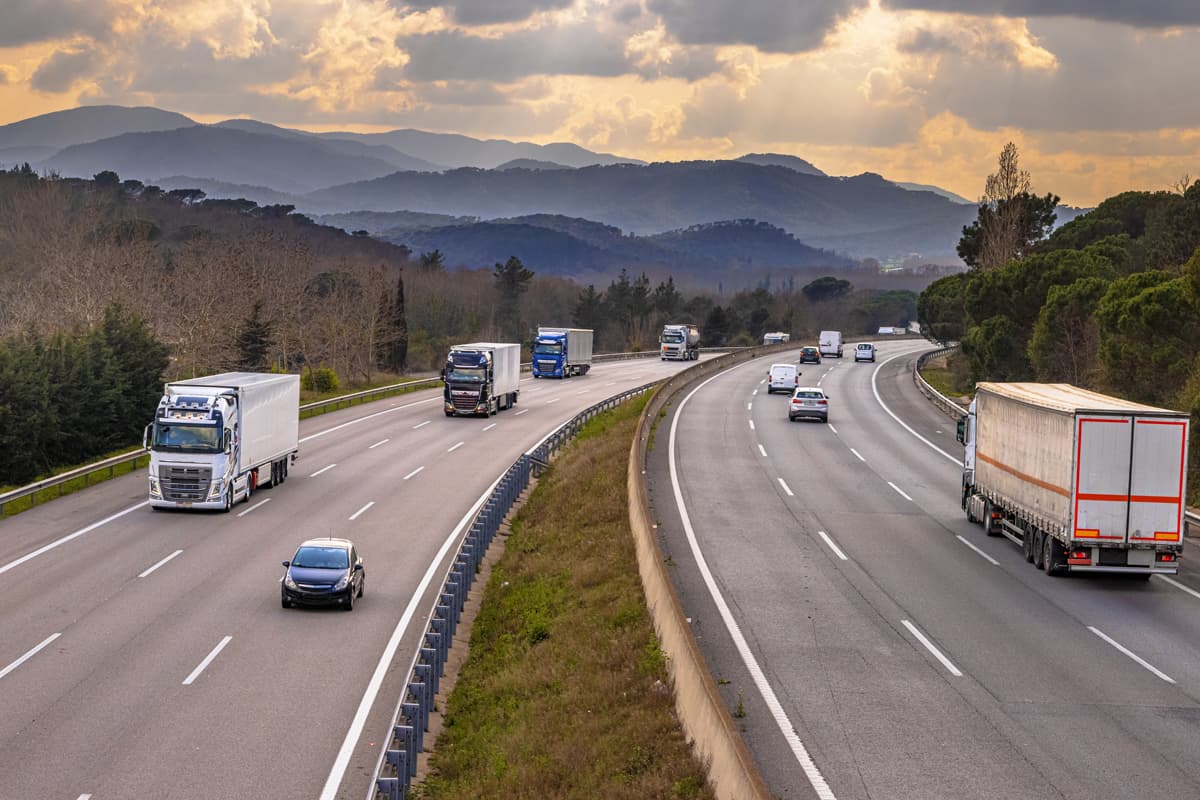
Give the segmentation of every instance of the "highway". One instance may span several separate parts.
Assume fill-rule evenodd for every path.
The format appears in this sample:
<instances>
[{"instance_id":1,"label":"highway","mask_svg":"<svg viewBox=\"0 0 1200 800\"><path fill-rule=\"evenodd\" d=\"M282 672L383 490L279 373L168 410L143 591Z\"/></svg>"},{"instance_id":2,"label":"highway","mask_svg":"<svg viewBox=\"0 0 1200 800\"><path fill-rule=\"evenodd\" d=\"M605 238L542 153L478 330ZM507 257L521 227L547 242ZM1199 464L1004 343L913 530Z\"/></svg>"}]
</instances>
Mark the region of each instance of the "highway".
<instances>
[{"instance_id":1,"label":"highway","mask_svg":"<svg viewBox=\"0 0 1200 800\"><path fill-rule=\"evenodd\" d=\"M802 367L801 385L819 384L830 396L830 423L788 421L785 395L764 393L767 368L779 355L738 365L680 394L660 424L646 475L660 535L684 608L717 682L770 788L776 797L903 800L1023 798L1200 798L1200 574L1186 564L1178 578L1145 581L1111 576L1049 577L1025 562L1018 547L967 522L959 504L961 446L955 442L954 422L936 411L912 384L912 362L926 342L881 341L877 364L832 359Z\"/></svg>"},{"instance_id":2,"label":"highway","mask_svg":"<svg viewBox=\"0 0 1200 800\"><path fill-rule=\"evenodd\" d=\"M597 364L589 375L564 381L523 379L518 406L487 419L444 418L440 390L414 393L302 421L300 457L284 484L257 492L229 513L154 512L147 507L144 471L111 481L0 522L0 796L1 800L175 798L366 798L375 762L433 598L465 515L503 470L560 423L603 398L674 373L692 364L645 359ZM278 582L298 542L323 535L352 537L366 561L366 592L353 611L281 609Z\"/></svg>"}]
</instances>

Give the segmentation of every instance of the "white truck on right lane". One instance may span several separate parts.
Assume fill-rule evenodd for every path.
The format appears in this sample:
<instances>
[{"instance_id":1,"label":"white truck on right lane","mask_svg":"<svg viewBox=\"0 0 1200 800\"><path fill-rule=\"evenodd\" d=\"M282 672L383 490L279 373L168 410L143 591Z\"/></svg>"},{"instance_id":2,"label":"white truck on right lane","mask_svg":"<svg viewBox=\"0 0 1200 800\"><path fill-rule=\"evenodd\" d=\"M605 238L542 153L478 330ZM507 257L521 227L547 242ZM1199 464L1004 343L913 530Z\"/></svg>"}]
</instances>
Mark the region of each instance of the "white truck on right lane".
<instances>
[{"instance_id":1,"label":"white truck on right lane","mask_svg":"<svg viewBox=\"0 0 1200 800\"><path fill-rule=\"evenodd\" d=\"M1187 413L1135 403L1064 384L979 382L967 416L960 419L958 439L966 446L962 484L962 505L970 522L981 522L988 536L1005 536L1021 547L1026 560L1053 576L1075 571L1139 574L1176 574L1183 547L1190 417Z\"/></svg>"}]
</instances>

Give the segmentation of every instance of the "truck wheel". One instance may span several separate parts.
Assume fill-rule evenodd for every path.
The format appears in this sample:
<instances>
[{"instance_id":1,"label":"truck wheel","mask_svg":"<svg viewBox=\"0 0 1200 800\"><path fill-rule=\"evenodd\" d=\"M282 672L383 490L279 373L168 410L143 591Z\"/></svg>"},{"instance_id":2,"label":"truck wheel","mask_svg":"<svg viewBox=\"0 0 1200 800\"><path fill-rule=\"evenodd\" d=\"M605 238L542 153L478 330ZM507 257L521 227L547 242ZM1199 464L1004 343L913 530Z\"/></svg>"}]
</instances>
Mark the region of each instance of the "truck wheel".
<instances>
[{"instance_id":1,"label":"truck wheel","mask_svg":"<svg viewBox=\"0 0 1200 800\"><path fill-rule=\"evenodd\" d=\"M1034 535L1032 545L1034 558L1033 563L1034 567L1039 570L1044 569L1044 560L1045 551L1044 536L1041 531L1036 531Z\"/></svg>"},{"instance_id":2,"label":"truck wheel","mask_svg":"<svg viewBox=\"0 0 1200 800\"><path fill-rule=\"evenodd\" d=\"M985 535L994 537L1001 535L993 518L994 508L990 500L985 500L983 515L983 524Z\"/></svg>"},{"instance_id":3,"label":"truck wheel","mask_svg":"<svg viewBox=\"0 0 1200 800\"><path fill-rule=\"evenodd\" d=\"M1044 544L1043 549L1043 563L1046 574L1052 576L1059 576L1065 573L1065 569L1062 563L1062 557L1063 553L1061 545L1054 537L1045 534L1043 537Z\"/></svg>"},{"instance_id":4,"label":"truck wheel","mask_svg":"<svg viewBox=\"0 0 1200 800\"><path fill-rule=\"evenodd\" d=\"M1022 541L1022 553L1025 559L1029 563L1033 563L1034 559L1034 551L1033 547L1034 533L1031 529L1026 528Z\"/></svg>"},{"instance_id":5,"label":"truck wheel","mask_svg":"<svg viewBox=\"0 0 1200 800\"><path fill-rule=\"evenodd\" d=\"M230 483L225 493L225 502L223 510L224 513L228 513L231 509L233 504L233 487Z\"/></svg>"}]
</instances>

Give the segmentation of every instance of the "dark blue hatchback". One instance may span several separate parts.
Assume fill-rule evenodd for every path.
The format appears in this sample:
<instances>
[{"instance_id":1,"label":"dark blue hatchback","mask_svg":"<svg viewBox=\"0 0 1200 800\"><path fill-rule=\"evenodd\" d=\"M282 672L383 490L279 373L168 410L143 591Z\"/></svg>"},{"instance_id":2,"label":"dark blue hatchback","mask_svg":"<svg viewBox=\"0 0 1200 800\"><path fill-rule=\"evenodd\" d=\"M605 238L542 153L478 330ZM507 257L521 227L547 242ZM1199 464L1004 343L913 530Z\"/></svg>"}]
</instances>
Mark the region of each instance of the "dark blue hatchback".
<instances>
[{"instance_id":1,"label":"dark blue hatchback","mask_svg":"<svg viewBox=\"0 0 1200 800\"><path fill-rule=\"evenodd\" d=\"M281 583L281 600L283 609L295 605L313 606L338 605L347 611L352 611L355 598L363 597L365 586L365 571L362 559L351 540L328 538L308 540L302 543L291 560L282 562L286 570Z\"/></svg>"}]
</instances>

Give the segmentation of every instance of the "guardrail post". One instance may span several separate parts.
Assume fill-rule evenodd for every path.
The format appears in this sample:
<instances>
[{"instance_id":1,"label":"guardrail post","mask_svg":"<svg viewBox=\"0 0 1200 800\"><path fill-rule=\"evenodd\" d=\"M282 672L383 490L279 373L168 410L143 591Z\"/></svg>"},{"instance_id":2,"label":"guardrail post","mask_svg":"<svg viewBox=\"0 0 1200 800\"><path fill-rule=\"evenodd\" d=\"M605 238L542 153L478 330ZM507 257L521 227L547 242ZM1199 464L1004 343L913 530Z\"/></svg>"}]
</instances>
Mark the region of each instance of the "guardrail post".
<instances>
[{"instance_id":1,"label":"guardrail post","mask_svg":"<svg viewBox=\"0 0 1200 800\"><path fill-rule=\"evenodd\" d=\"M386 800L404 800L405 794L400 782L398 778L376 778L376 787L378 792L383 794Z\"/></svg>"},{"instance_id":2,"label":"guardrail post","mask_svg":"<svg viewBox=\"0 0 1200 800\"><path fill-rule=\"evenodd\" d=\"M409 682L409 690L418 701L417 705L419 709L419 719L417 723L419 738L423 737L423 732L428 731L428 720L430 709L431 698L429 697L428 686L426 683L419 681Z\"/></svg>"}]
</instances>

